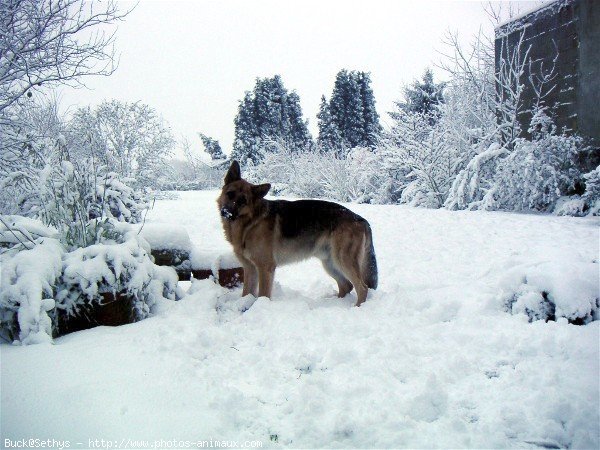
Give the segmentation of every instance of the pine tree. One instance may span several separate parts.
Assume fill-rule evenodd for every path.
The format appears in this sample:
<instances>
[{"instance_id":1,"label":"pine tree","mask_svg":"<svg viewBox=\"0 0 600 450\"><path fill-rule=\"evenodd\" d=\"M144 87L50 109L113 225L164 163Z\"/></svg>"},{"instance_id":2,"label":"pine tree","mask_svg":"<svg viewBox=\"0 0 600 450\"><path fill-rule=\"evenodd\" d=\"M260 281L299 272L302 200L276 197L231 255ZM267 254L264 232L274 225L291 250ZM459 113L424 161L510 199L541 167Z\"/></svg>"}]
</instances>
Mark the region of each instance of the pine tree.
<instances>
[{"instance_id":1,"label":"pine tree","mask_svg":"<svg viewBox=\"0 0 600 450\"><path fill-rule=\"evenodd\" d=\"M358 81L360 89L363 108L364 127L363 134L363 143L367 146L371 148L375 147L379 136L382 132L382 128L379 122L379 116L376 110L374 94L370 85L371 83L370 74L365 72L358 72Z\"/></svg>"},{"instance_id":2,"label":"pine tree","mask_svg":"<svg viewBox=\"0 0 600 450\"><path fill-rule=\"evenodd\" d=\"M351 148L359 146L374 147L377 136L380 132L379 117L375 108L375 100L370 84L370 75L364 72L350 71L343 69L337 75L329 107L333 123L337 126L344 147Z\"/></svg>"},{"instance_id":3,"label":"pine tree","mask_svg":"<svg viewBox=\"0 0 600 450\"><path fill-rule=\"evenodd\" d=\"M234 147L232 157L239 159L242 164L249 159L255 163L259 162L265 149L265 142L274 140L283 141L292 149L301 149L311 145L312 139L308 130L307 122L303 120L299 95L294 92L288 93L279 75L276 75L272 78L257 79L252 93L247 92L244 99L240 104L235 121L235 134Z\"/></svg>"},{"instance_id":4,"label":"pine tree","mask_svg":"<svg viewBox=\"0 0 600 450\"><path fill-rule=\"evenodd\" d=\"M414 112L422 114L428 117L428 120L431 125L435 124L439 118L439 112L438 105L444 103L443 90L446 83L435 83L433 79L433 73L429 68L425 70L422 81L416 80L410 85L404 88L404 95L407 102L397 102L397 106L401 109L408 112Z\"/></svg>"},{"instance_id":5,"label":"pine tree","mask_svg":"<svg viewBox=\"0 0 600 450\"><path fill-rule=\"evenodd\" d=\"M317 115L319 132L318 139L318 145L321 151L338 153L342 147L342 141L340 131L332 117L329 104L327 101L325 96L323 94L321 101L319 112Z\"/></svg>"},{"instance_id":6,"label":"pine tree","mask_svg":"<svg viewBox=\"0 0 600 450\"><path fill-rule=\"evenodd\" d=\"M302 110L300 104L300 97L294 90L287 96L287 110L290 127L289 135L296 148L306 148L311 146L312 142L312 138L308 129L308 121L303 120Z\"/></svg>"},{"instance_id":7,"label":"pine tree","mask_svg":"<svg viewBox=\"0 0 600 450\"><path fill-rule=\"evenodd\" d=\"M224 154L218 141L202 133L198 133L199 136L205 148L206 153L210 155L212 160L219 160L226 159L226 155Z\"/></svg>"},{"instance_id":8,"label":"pine tree","mask_svg":"<svg viewBox=\"0 0 600 450\"><path fill-rule=\"evenodd\" d=\"M238 104L238 113L234 119L235 134L231 158L239 161L242 165L246 165L249 160L254 163L258 163L260 160L259 150L260 144L260 136L255 115L255 105L253 97L250 92L246 92L244 99Z\"/></svg>"}]
</instances>

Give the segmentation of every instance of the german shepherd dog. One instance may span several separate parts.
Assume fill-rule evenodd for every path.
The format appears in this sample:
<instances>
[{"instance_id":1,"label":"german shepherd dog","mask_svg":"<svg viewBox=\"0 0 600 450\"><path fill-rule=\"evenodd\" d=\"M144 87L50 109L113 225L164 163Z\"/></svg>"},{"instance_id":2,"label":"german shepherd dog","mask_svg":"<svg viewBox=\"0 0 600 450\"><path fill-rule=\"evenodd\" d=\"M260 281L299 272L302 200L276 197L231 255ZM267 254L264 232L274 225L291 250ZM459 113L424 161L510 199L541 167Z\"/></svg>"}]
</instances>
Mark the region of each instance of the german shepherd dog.
<instances>
[{"instance_id":1,"label":"german shepherd dog","mask_svg":"<svg viewBox=\"0 0 600 450\"><path fill-rule=\"evenodd\" d=\"M369 288L376 289L378 281L377 266L370 225L366 220L343 206L333 203L319 200L275 201L263 199L270 189L270 184L254 185L241 178L240 167L237 161L233 161L225 177L221 194L217 201L226 238L231 244L244 269L243 296L250 294L271 297L275 270L277 266L302 260L314 256L320 259L326 272L337 281L339 298L345 297L354 287L357 293L357 307L365 301Z\"/></svg>"}]
</instances>

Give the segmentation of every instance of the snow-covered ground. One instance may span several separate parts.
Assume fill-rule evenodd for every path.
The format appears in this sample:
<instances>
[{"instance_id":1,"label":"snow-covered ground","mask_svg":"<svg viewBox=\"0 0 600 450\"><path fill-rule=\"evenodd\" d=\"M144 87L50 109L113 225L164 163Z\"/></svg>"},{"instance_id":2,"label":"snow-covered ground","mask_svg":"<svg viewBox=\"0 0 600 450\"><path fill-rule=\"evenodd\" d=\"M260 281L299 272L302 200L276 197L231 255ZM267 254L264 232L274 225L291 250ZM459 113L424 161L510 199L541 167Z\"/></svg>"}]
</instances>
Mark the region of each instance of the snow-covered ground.
<instances>
[{"instance_id":1,"label":"snow-covered ground","mask_svg":"<svg viewBox=\"0 0 600 450\"><path fill-rule=\"evenodd\" d=\"M525 314L510 315L503 308L508 295L533 281L550 286L563 303L585 303L591 292L598 296L599 227L596 219L498 213L416 209L400 206L348 205L372 223L379 268L379 287L361 308L354 308L355 292L341 301L334 296L335 286L316 260L278 269L273 299L240 299L241 288L230 292L206 280L193 283L189 295L179 302L163 303L155 316L135 324L114 328L102 327L57 338L54 345L1 346L1 439L50 438L71 441L71 448L91 447L89 439L110 439L113 447L135 440L147 440L147 448L157 440L207 440L262 441L265 447L288 447L584 448L599 447L599 320L584 326L570 325L564 317L556 322L529 321ZM180 225L188 230L193 244L215 253L230 250L222 235L214 192L186 192L177 200L158 200L147 221Z\"/></svg>"}]
</instances>

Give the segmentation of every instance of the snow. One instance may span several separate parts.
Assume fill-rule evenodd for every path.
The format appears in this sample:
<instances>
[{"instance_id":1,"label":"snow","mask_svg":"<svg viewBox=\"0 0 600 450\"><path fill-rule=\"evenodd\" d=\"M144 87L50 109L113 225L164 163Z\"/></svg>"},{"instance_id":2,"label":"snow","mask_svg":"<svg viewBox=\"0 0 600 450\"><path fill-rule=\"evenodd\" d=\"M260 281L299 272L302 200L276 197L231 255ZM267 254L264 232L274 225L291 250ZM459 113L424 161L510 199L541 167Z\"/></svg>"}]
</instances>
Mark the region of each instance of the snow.
<instances>
[{"instance_id":1,"label":"snow","mask_svg":"<svg viewBox=\"0 0 600 450\"><path fill-rule=\"evenodd\" d=\"M526 9L522 12L512 17L509 17L494 27L497 33L502 28L511 23L510 31L503 35L508 34L518 28L524 26L524 19L531 15L532 16L529 20L550 8L554 9L565 3L565 0L551 0L549 1L545 1L536 5Z\"/></svg>"},{"instance_id":2,"label":"snow","mask_svg":"<svg viewBox=\"0 0 600 450\"><path fill-rule=\"evenodd\" d=\"M30 247L27 243L32 242L41 237L58 238L58 231L54 228L45 226L43 223L37 220L21 216L11 215L2 215L0 225L0 245L5 244L8 246L23 242Z\"/></svg>"},{"instance_id":3,"label":"snow","mask_svg":"<svg viewBox=\"0 0 600 450\"><path fill-rule=\"evenodd\" d=\"M157 266L149 259L150 247L147 241L137 233L137 227L124 223L114 222L123 235L118 241L109 241L74 250L63 257L63 274L56 298L60 308L64 309L70 314L74 313L82 303L96 301L99 293L125 291L134 297L134 303L137 318L145 318L150 314L157 303L162 300L174 300L177 296L177 284L178 276L173 268Z\"/></svg>"},{"instance_id":4,"label":"snow","mask_svg":"<svg viewBox=\"0 0 600 450\"><path fill-rule=\"evenodd\" d=\"M64 253L63 247L56 239L44 237L37 240L37 244L30 249L21 251L13 255L9 251L0 255L0 267L1 271L0 286L0 316L3 327L13 322L12 318L17 314L19 329L18 341L24 344L33 344L52 341L52 333L51 320L47 313L54 308L53 287L61 273L62 265L61 257ZM32 229L37 231L40 235L49 234L40 222L32 221L28 225L29 233L25 228L22 221L19 225L25 234L33 233ZM16 340L18 336L4 336Z\"/></svg>"},{"instance_id":5,"label":"snow","mask_svg":"<svg viewBox=\"0 0 600 450\"><path fill-rule=\"evenodd\" d=\"M0 346L2 361L2 436L7 439L42 437L88 443L88 439L199 440L260 440L265 447L508 448L562 447L589 448L599 447L599 320L579 327L560 317L556 322L532 321L523 312L507 313L502 295L523 285L551 291L557 300L557 308L568 311L598 290L598 219L490 212L415 209L407 206L347 205L371 222L378 260L380 285L358 309L354 292L342 300L335 298L335 282L326 275L317 260L277 269L273 299L242 297L240 288L229 291L209 280L193 281L187 296L178 302L159 301L154 316L134 324L116 328L100 327L55 339L55 345ZM232 251L222 232L214 192L182 192L179 200L158 200L146 221L185 226L194 245L201 243L204 250L216 255Z\"/></svg>"},{"instance_id":6,"label":"snow","mask_svg":"<svg viewBox=\"0 0 600 450\"><path fill-rule=\"evenodd\" d=\"M185 227L176 225L172 223L168 224L146 223L138 226L141 228L140 234L150 245L153 250L167 250L165 249L180 250L190 252L192 247L189 235Z\"/></svg>"}]
</instances>

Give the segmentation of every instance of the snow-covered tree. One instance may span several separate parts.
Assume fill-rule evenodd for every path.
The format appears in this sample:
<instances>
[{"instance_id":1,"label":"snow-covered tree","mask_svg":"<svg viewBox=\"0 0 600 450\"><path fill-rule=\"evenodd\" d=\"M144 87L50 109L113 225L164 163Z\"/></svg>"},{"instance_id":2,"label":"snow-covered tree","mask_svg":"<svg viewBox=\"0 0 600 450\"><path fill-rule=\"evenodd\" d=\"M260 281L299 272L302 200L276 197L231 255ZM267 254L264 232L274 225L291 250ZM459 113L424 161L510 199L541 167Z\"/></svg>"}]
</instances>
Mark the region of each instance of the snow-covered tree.
<instances>
[{"instance_id":1,"label":"snow-covered tree","mask_svg":"<svg viewBox=\"0 0 600 450\"><path fill-rule=\"evenodd\" d=\"M31 96L31 88L43 86L55 86L59 84L69 84L80 85L80 77L92 75L110 75L115 69L113 44L114 36L106 26L115 23L126 15L119 13L116 2L93 3L82 0L20 0L0 2L0 85L0 114L4 116L5 110L26 95Z\"/></svg>"},{"instance_id":2,"label":"snow-covered tree","mask_svg":"<svg viewBox=\"0 0 600 450\"><path fill-rule=\"evenodd\" d=\"M171 155L175 141L169 128L155 110L149 106L139 102L129 103L116 100L102 102L96 109L81 108L76 111L70 124L68 134L73 150L80 153L82 157L93 157L123 177L135 179L139 186L153 186L164 167L166 159Z\"/></svg>"},{"instance_id":3,"label":"snow-covered tree","mask_svg":"<svg viewBox=\"0 0 600 450\"><path fill-rule=\"evenodd\" d=\"M444 99L443 90L446 83L435 83L433 79L433 72L428 67L424 73L421 80L415 80L412 84L405 86L404 91L405 102L397 102L397 107L405 111L417 113L427 116L431 126L436 122L440 115L439 105L444 104Z\"/></svg>"},{"instance_id":4,"label":"snow-covered tree","mask_svg":"<svg viewBox=\"0 0 600 450\"><path fill-rule=\"evenodd\" d=\"M337 126L332 117L329 105L324 95L322 95L319 111L317 115L318 125L318 130L319 130L317 142L319 149L323 152L331 152L339 154L343 144L340 131Z\"/></svg>"},{"instance_id":5,"label":"snow-covered tree","mask_svg":"<svg viewBox=\"0 0 600 450\"><path fill-rule=\"evenodd\" d=\"M226 155L224 154L218 141L202 133L197 133L203 144L205 151L211 158L211 160L221 160L226 159Z\"/></svg>"},{"instance_id":6,"label":"snow-covered tree","mask_svg":"<svg viewBox=\"0 0 600 450\"><path fill-rule=\"evenodd\" d=\"M330 101L330 110L332 118L340 133L345 148L352 148L363 144L365 125L364 111L360 89L355 72L349 72L345 70L341 70L336 76L334 87Z\"/></svg>"},{"instance_id":7,"label":"snow-covered tree","mask_svg":"<svg viewBox=\"0 0 600 450\"><path fill-rule=\"evenodd\" d=\"M371 85L370 73L362 72L357 72L356 75L361 95L364 122L363 135L363 145L370 148L374 148L381 132L382 128L379 122L379 115L376 110L374 94Z\"/></svg>"},{"instance_id":8,"label":"snow-covered tree","mask_svg":"<svg viewBox=\"0 0 600 450\"><path fill-rule=\"evenodd\" d=\"M330 142L334 139L338 142L337 146L332 148L339 153L339 148L368 147L373 148L381 131L378 114L375 107L375 100L371 85L370 74L366 72L350 71L341 69L336 76L333 91L330 99L328 112L322 103L319 115L319 130L323 129L324 136L323 141ZM330 119L332 124L328 124ZM335 135L339 134L339 138Z\"/></svg>"},{"instance_id":9,"label":"snow-covered tree","mask_svg":"<svg viewBox=\"0 0 600 450\"><path fill-rule=\"evenodd\" d=\"M393 192L400 194L399 200L403 203L408 203L415 206L441 207L446 201L451 184L456 174L455 169L456 151L447 144L446 130L442 127L430 124L430 114L409 111L402 108L397 103L397 109L392 116L394 122L390 131L384 133L379 145L378 152L382 155L385 168L394 184L388 187ZM398 199L397 194L393 200Z\"/></svg>"},{"instance_id":10,"label":"snow-covered tree","mask_svg":"<svg viewBox=\"0 0 600 450\"><path fill-rule=\"evenodd\" d=\"M240 102L235 120L235 136L232 157L245 164L248 160L255 164L260 161L265 150L265 142L281 139L293 147L299 149L311 144L312 139L308 130L307 122L303 120L299 96L294 92L288 93L279 74L271 78L257 79L253 92L246 92L244 99Z\"/></svg>"},{"instance_id":11,"label":"snow-covered tree","mask_svg":"<svg viewBox=\"0 0 600 450\"><path fill-rule=\"evenodd\" d=\"M240 162L244 166L249 162L256 164L261 160L261 137L255 116L255 109L254 102L251 92L246 92L243 100L239 102L237 114L234 121L235 134L231 158Z\"/></svg>"}]
</instances>

